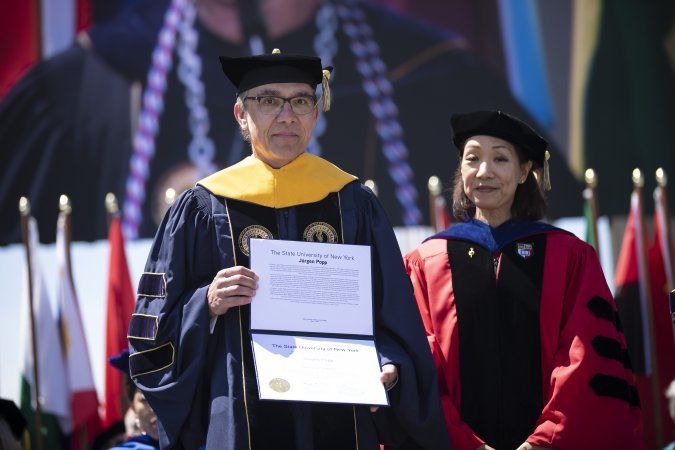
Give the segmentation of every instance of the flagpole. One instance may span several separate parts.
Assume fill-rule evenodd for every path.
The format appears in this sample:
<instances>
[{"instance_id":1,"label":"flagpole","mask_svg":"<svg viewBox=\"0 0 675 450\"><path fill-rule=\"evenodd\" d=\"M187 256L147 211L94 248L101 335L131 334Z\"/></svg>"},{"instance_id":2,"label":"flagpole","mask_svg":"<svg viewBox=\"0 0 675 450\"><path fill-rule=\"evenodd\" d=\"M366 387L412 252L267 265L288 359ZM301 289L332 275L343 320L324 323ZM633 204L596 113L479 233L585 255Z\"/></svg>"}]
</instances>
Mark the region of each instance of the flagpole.
<instances>
[{"instance_id":1,"label":"flagpole","mask_svg":"<svg viewBox=\"0 0 675 450\"><path fill-rule=\"evenodd\" d=\"M661 209L664 213L663 234L665 238L665 244L664 255L667 259L668 263L666 277L669 289L675 289L675 273L673 273L673 257L671 244L670 213L668 209L667 184L667 176L663 168L657 168L656 173L657 188L659 191L658 199Z\"/></svg>"},{"instance_id":2,"label":"flagpole","mask_svg":"<svg viewBox=\"0 0 675 450\"><path fill-rule=\"evenodd\" d=\"M117 200L115 194L110 192L106 194L105 201L106 213L107 225L109 229L113 218L119 213L119 209Z\"/></svg>"},{"instance_id":3,"label":"flagpole","mask_svg":"<svg viewBox=\"0 0 675 450\"><path fill-rule=\"evenodd\" d=\"M585 171L585 177L586 187L583 193L584 198L588 201L590 208L591 218L590 218L593 235L593 245L595 248L597 254L600 255L600 247L597 223L598 217L597 194L597 177L593 169L591 167Z\"/></svg>"},{"instance_id":4,"label":"flagpole","mask_svg":"<svg viewBox=\"0 0 675 450\"><path fill-rule=\"evenodd\" d=\"M73 277L71 253L72 235L72 222L71 218L72 208L70 200L67 195L62 194L59 199L59 210L60 212L58 220L62 221L62 225L64 232L64 252L65 268L67 272L68 280L71 286L75 285ZM80 426L77 430L73 428L73 438L77 437L80 449L87 448L87 431L86 426Z\"/></svg>"},{"instance_id":5,"label":"flagpole","mask_svg":"<svg viewBox=\"0 0 675 450\"><path fill-rule=\"evenodd\" d=\"M671 318L673 322L673 339L675 343L675 275L673 265L673 256L671 243L670 224L670 214L668 209L667 186L667 176L663 168L657 168L656 175L657 187L654 194L654 199L659 202L661 210L663 214L662 234L664 238L665 242L660 242L656 245L661 245L663 254L667 264L664 264L666 272L667 289L670 293L669 298ZM654 220L658 220L655 213Z\"/></svg>"},{"instance_id":6,"label":"flagpole","mask_svg":"<svg viewBox=\"0 0 675 450\"><path fill-rule=\"evenodd\" d=\"M118 286L111 291L112 272L116 267L113 262L117 253L122 253L118 257L124 259L124 269L129 277L124 254L124 239L123 232L120 228L119 220L120 212L115 194L109 192L105 198L105 203L108 226L108 237L110 248L110 271L108 281L108 294L106 307L108 318L106 326L106 357L111 357L127 347L126 336L126 330L124 331L125 343L121 349L116 343L119 336L115 335L111 340L111 322L119 326L120 315L124 315L125 326L128 326L128 322L133 311L126 312L124 307L114 296L123 295L122 291L127 290L131 296L130 302L134 301L132 288L129 281L128 289L119 279L120 275L114 281ZM124 413L119 417L113 412L121 406L121 411L126 411L129 405L124 394L122 378L117 370L106 363L103 424L109 427L115 420L124 419ZM114 236L121 239L121 247L116 250L113 245Z\"/></svg>"},{"instance_id":7,"label":"flagpole","mask_svg":"<svg viewBox=\"0 0 675 450\"><path fill-rule=\"evenodd\" d=\"M42 429L42 411L40 402L39 375L38 365L39 361L37 349L36 329L34 315L34 303L33 280L32 265L30 247L29 227L30 209L30 201L25 197L21 197L19 203L19 208L21 219L21 229L22 239L26 252L28 280L28 289L30 320L31 338L32 344L34 389L36 410L35 408L35 428L36 450L43 450Z\"/></svg>"},{"instance_id":8,"label":"flagpole","mask_svg":"<svg viewBox=\"0 0 675 450\"><path fill-rule=\"evenodd\" d=\"M438 195L441 195L442 189L442 184L440 180L437 176L431 176L428 180L427 186L429 194L429 209L430 225L435 231L439 231L439 221L436 204Z\"/></svg>"},{"instance_id":9,"label":"flagpole","mask_svg":"<svg viewBox=\"0 0 675 450\"><path fill-rule=\"evenodd\" d=\"M641 169L635 168L632 174L633 186L633 191L638 198L636 223L639 223L639 229L636 235L636 239L638 258L638 269L640 289L644 290L642 296L647 302L646 306L643 310L646 314L648 334L649 356L651 369L650 380L652 407L652 411L654 423L655 439L657 448L663 448L663 431L660 412L660 402L661 394L659 386L659 379L658 362L656 356L655 337L654 333L650 282L647 264L646 241L644 231L642 196L644 184L644 178L640 170Z\"/></svg>"},{"instance_id":10,"label":"flagpole","mask_svg":"<svg viewBox=\"0 0 675 450\"><path fill-rule=\"evenodd\" d=\"M74 281L72 275L71 252L72 235L71 220L71 215L72 209L70 199L65 195L61 195L59 199L59 205L60 215L59 220L63 220L63 226L65 233L65 261L70 283L74 286Z\"/></svg>"},{"instance_id":11,"label":"flagpole","mask_svg":"<svg viewBox=\"0 0 675 450\"><path fill-rule=\"evenodd\" d=\"M106 214L109 238L110 238L111 227L114 219L119 215L119 206L115 194L111 192L106 194L105 200ZM108 422L111 415L110 410L114 407L110 403L106 394L105 400L104 419ZM110 381L106 373L106 393L109 388ZM124 397L120 397L114 400L122 405L124 402ZM107 348L107 342L106 345L106 352ZM122 417L124 417L123 413Z\"/></svg>"}]
</instances>

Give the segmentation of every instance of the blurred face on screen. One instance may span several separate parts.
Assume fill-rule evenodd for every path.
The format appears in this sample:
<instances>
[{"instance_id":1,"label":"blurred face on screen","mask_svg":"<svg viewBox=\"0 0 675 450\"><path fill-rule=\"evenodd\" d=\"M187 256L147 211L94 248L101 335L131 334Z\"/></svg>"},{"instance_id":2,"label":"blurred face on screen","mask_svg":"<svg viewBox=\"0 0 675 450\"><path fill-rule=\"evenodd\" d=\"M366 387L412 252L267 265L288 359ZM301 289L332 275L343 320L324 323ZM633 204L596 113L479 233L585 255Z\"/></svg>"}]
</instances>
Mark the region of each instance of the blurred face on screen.
<instances>
[{"instance_id":1,"label":"blurred face on screen","mask_svg":"<svg viewBox=\"0 0 675 450\"><path fill-rule=\"evenodd\" d=\"M258 0L259 9L258 13L269 37L275 39L285 35L300 28L313 19L315 11L318 6L319 0ZM241 17L236 0L196 0L196 7L197 14L201 22L213 33L227 41L237 44L243 44L244 38L241 23Z\"/></svg>"}]
</instances>

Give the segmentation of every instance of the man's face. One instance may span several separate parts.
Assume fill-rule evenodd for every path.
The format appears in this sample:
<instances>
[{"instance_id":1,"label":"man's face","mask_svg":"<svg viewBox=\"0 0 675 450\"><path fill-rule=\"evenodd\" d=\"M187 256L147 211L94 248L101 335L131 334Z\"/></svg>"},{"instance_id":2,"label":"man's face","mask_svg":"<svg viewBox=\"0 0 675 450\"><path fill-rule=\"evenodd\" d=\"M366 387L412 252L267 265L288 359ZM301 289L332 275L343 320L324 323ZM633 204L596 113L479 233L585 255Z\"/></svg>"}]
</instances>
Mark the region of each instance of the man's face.
<instances>
[{"instance_id":1,"label":"man's face","mask_svg":"<svg viewBox=\"0 0 675 450\"><path fill-rule=\"evenodd\" d=\"M284 102L280 112L275 115L262 114L258 101L250 99L244 101L244 109L235 103L234 114L242 130L249 133L253 155L270 166L278 169L289 163L305 151L311 137L318 115L318 108L314 108L309 114L299 115L294 113L289 102ZM301 83L276 83L255 87L248 91L247 97L272 96L288 98L299 96L308 96L313 98L315 94L314 90L309 85Z\"/></svg>"}]
</instances>

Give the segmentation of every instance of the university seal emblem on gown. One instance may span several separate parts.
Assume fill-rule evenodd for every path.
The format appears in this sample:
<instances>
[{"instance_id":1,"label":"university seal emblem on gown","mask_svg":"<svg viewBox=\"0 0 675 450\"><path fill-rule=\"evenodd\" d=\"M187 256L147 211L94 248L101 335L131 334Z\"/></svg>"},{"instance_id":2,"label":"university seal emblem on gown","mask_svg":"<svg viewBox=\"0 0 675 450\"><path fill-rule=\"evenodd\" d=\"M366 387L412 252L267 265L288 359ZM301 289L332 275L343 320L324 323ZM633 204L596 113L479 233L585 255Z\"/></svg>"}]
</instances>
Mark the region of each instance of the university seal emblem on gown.
<instances>
[{"instance_id":1,"label":"university seal emblem on gown","mask_svg":"<svg viewBox=\"0 0 675 450\"><path fill-rule=\"evenodd\" d=\"M249 240L252 238L269 239L273 239L273 235L272 232L263 226L255 224L257 225L251 225L243 229L239 236L238 242L240 250L244 255L249 256L250 249L249 246Z\"/></svg>"},{"instance_id":2,"label":"university seal emblem on gown","mask_svg":"<svg viewBox=\"0 0 675 450\"><path fill-rule=\"evenodd\" d=\"M331 225L325 222L314 222L306 227L303 233L303 240L311 242L322 242L333 243L337 242L337 238L338 234L335 228Z\"/></svg>"},{"instance_id":3,"label":"university seal emblem on gown","mask_svg":"<svg viewBox=\"0 0 675 450\"><path fill-rule=\"evenodd\" d=\"M533 244L531 243L517 243L517 251L518 255L522 257L523 259L527 259L531 257L533 254Z\"/></svg>"}]
</instances>

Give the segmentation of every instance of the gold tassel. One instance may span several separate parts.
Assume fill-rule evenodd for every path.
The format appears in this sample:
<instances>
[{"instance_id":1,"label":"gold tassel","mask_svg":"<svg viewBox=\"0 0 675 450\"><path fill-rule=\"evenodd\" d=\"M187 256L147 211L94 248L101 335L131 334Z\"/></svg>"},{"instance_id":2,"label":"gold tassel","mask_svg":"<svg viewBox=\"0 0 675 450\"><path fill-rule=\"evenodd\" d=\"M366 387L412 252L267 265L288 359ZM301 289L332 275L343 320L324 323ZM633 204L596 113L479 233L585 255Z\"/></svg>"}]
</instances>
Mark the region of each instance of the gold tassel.
<instances>
[{"instance_id":1,"label":"gold tassel","mask_svg":"<svg viewBox=\"0 0 675 450\"><path fill-rule=\"evenodd\" d=\"M545 159L543 167L543 178L542 182L543 188L546 192L551 190L551 184L549 168L549 164L550 154L548 150L546 150L545 153Z\"/></svg>"},{"instance_id":2,"label":"gold tassel","mask_svg":"<svg viewBox=\"0 0 675 450\"><path fill-rule=\"evenodd\" d=\"M329 70L322 70L323 77L322 75L322 95L321 99L322 105L322 111L326 112L330 110L331 103L329 81L331 73Z\"/></svg>"}]
</instances>

